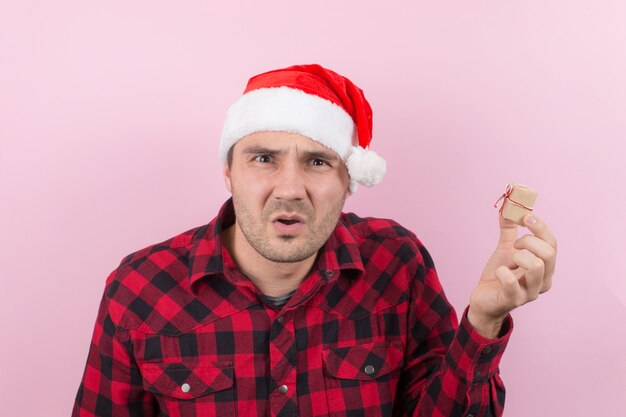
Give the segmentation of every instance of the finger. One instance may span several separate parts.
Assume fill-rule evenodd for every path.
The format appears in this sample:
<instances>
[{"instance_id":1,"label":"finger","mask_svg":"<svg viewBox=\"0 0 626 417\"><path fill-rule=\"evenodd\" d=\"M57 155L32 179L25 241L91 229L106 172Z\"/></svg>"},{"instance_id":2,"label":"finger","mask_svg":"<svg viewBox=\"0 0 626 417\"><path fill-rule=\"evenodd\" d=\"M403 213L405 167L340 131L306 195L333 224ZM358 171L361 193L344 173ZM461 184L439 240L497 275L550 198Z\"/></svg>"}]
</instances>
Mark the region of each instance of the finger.
<instances>
[{"instance_id":1,"label":"finger","mask_svg":"<svg viewBox=\"0 0 626 417\"><path fill-rule=\"evenodd\" d=\"M523 297L524 293L519 283L518 278L512 270L504 266L501 266L496 269L495 274L501 285L504 296L512 308L514 308L520 305L520 299Z\"/></svg>"},{"instance_id":2,"label":"finger","mask_svg":"<svg viewBox=\"0 0 626 417\"><path fill-rule=\"evenodd\" d=\"M526 249L531 252L535 255L544 260L552 258L556 256L556 249L547 242L534 235L526 234L515 241L513 245L514 249Z\"/></svg>"},{"instance_id":3,"label":"finger","mask_svg":"<svg viewBox=\"0 0 626 417\"><path fill-rule=\"evenodd\" d=\"M518 225L514 222L510 220L504 218L501 213L498 213L499 219L499 226L500 232L498 246L503 247L510 245L518 238Z\"/></svg>"},{"instance_id":4,"label":"finger","mask_svg":"<svg viewBox=\"0 0 626 417\"><path fill-rule=\"evenodd\" d=\"M524 217L524 223L529 230L536 236L546 242L556 250L557 248L557 242L556 238L552 232L548 227L543 220L537 217L535 213L532 213Z\"/></svg>"},{"instance_id":5,"label":"finger","mask_svg":"<svg viewBox=\"0 0 626 417\"><path fill-rule=\"evenodd\" d=\"M525 249L527 250L539 258L544 261L546 275L551 276L554 272L556 261L556 249L547 242L534 235L526 234L514 242L513 247L520 250Z\"/></svg>"},{"instance_id":6,"label":"finger","mask_svg":"<svg viewBox=\"0 0 626 417\"><path fill-rule=\"evenodd\" d=\"M544 264L543 260L527 251L518 251L513 256L514 261L520 266L520 268L525 270L523 283L519 284L526 289L526 294L529 301L537 298L543 285L544 277Z\"/></svg>"}]
</instances>

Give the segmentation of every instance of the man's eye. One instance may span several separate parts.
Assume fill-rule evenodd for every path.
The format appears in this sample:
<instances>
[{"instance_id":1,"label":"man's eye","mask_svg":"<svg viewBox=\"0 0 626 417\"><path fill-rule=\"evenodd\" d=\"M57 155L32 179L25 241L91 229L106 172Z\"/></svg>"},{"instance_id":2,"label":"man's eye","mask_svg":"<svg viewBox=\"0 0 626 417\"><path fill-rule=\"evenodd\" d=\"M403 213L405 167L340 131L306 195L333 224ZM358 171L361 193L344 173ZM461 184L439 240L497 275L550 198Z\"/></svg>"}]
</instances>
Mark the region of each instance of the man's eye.
<instances>
[{"instance_id":1,"label":"man's eye","mask_svg":"<svg viewBox=\"0 0 626 417\"><path fill-rule=\"evenodd\" d=\"M255 162L268 163L271 161L269 156L267 155L259 155L254 158Z\"/></svg>"},{"instance_id":2,"label":"man's eye","mask_svg":"<svg viewBox=\"0 0 626 417\"><path fill-rule=\"evenodd\" d=\"M311 162L312 165L317 166L328 166L329 164L325 161L321 159L312 159Z\"/></svg>"}]
</instances>

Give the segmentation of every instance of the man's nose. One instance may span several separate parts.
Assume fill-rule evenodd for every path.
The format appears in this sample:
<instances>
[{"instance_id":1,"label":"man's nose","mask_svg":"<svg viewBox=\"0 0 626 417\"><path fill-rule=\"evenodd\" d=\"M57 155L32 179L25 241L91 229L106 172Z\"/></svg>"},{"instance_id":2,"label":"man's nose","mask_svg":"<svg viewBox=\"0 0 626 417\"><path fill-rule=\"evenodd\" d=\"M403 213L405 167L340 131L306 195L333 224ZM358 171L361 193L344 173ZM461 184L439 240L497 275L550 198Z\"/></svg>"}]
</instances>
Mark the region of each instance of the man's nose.
<instances>
[{"instance_id":1,"label":"man's nose","mask_svg":"<svg viewBox=\"0 0 626 417\"><path fill-rule=\"evenodd\" d=\"M305 198L306 194L305 178L305 174L302 167L297 162L289 162L282 165L276 174L276 181L274 185L274 197L283 200L299 200Z\"/></svg>"}]
</instances>

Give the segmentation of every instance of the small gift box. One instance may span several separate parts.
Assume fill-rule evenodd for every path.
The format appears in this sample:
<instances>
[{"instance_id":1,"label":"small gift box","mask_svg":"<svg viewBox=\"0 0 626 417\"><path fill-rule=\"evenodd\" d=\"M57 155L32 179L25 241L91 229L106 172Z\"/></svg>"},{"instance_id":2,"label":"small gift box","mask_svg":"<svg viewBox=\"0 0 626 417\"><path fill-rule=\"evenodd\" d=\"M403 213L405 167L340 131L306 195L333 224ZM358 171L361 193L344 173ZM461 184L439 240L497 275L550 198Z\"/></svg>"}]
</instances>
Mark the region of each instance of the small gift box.
<instances>
[{"instance_id":1,"label":"small gift box","mask_svg":"<svg viewBox=\"0 0 626 417\"><path fill-rule=\"evenodd\" d=\"M503 203L499 210L503 217L512 221L524 227L523 218L532 211L537 197L537 192L533 189L527 186L519 184L508 184L504 193L496 202L493 207L497 207L498 202L503 199Z\"/></svg>"}]
</instances>

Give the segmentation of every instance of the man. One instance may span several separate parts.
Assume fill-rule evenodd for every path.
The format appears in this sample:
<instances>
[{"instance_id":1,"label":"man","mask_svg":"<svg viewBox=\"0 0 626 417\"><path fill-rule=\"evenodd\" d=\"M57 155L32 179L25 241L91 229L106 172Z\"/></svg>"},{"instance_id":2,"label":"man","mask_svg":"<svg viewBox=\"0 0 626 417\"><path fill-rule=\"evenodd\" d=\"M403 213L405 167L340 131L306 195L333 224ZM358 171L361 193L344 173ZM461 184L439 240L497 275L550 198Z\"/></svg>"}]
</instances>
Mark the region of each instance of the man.
<instances>
[{"instance_id":1,"label":"man","mask_svg":"<svg viewBox=\"0 0 626 417\"><path fill-rule=\"evenodd\" d=\"M525 219L532 234L517 239L517 224L500 217L501 238L460 320L446 298L429 253L414 234L393 221L341 213L345 200L358 184L375 185L385 173L385 161L371 151L372 111L361 90L346 78L318 65L303 65L267 72L251 78L243 96L229 108L219 146L226 185L232 196L210 223L128 255L107 279L83 379L76 398L73 416L406 416L501 416L505 392L497 368L513 327L509 312L549 289L555 268L556 240L545 224L534 215Z\"/></svg>"}]
</instances>

